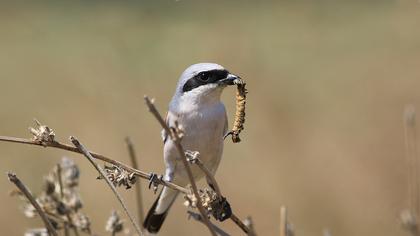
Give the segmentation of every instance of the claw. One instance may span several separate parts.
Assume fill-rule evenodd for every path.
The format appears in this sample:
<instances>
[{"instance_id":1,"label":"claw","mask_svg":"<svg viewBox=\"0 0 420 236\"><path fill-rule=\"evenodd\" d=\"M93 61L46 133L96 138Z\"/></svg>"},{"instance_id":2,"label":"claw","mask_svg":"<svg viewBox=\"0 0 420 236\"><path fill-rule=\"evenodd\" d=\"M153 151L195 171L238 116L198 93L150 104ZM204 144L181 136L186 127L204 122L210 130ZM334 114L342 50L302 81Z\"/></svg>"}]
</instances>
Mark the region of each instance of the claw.
<instances>
[{"instance_id":1,"label":"claw","mask_svg":"<svg viewBox=\"0 0 420 236\"><path fill-rule=\"evenodd\" d=\"M221 222L231 217L232 213L232 211L229 202L223 197L220 198L212 203L212 210L213 208L212 214L215 219Z\"/></svg>"},{"instance_id":2,"label":"claw","mask_svg":"<svg viewBox=\"0 0 420 236\"><path fill-rule=\"evenodd\" d=\"M153 189L155 195L158 189L158 187L160 183L163 179L163 175L158 176L157 174L153 173L150 174L148 189L149 188L150 190L153 186Z\"/></svg>"},{"instance_id":3,"label":"claw","mask_svg":"<svg viewBox=\"0 0 420 236\"><path fill-rule=\"evenodd\" d=\"M198 153L200 152L187 150L185 151L185 155L187 159L187 161L193 164L195 164L198 160L200 154Z\"/></svg>"}]
</instances>

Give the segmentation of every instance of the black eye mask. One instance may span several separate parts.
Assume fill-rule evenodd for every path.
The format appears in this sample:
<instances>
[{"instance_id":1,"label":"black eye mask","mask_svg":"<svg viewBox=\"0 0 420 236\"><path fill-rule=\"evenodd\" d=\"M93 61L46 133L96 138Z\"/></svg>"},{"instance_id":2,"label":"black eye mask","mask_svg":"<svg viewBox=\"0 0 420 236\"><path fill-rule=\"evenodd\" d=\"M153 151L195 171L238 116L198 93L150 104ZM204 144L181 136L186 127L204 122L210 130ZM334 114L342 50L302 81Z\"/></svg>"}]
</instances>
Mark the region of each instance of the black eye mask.
<instances>
[{"instance_id":1,"label":"black eye mask","mask_svg":"<svg viewBox=\"0 0 420 236\"><path fill-rule=\"evenodd\" d=\"M209 71L204 71L199 73L192 78L187 81L183 87L183 92L187 92L199 87L203 85L209 84L216 83L220 80L224 79L228 76L229 72L226 70L211 70Z\"/></svg>"}]
</instances>

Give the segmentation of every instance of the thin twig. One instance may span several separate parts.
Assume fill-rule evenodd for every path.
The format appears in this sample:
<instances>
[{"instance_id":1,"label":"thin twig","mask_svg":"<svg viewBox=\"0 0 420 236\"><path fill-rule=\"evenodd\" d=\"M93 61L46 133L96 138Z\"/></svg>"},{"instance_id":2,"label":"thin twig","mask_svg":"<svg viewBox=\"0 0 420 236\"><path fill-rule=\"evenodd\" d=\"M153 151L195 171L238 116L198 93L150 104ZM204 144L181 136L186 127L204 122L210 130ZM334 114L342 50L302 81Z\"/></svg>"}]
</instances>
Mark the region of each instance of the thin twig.
<instances>
[{"instance_id":1,"label":"thin twig","mask_svg":"<svg viewBox=\"0 0 420 236\"><path fill-rule=\"evenodd\" d=\"M188 210L187 213L189 216L189 218L191 218L203 224L206 224L203 221L201 214L196 213L192 211ZM216 233L221 236L231 236L219 227L212 223L211 223Z\"/></svg>"},{"instance_id":2,"label":"thin twig","mask_svg":"<svg viewBox=\"0 0 420 236\"><path fill-rule=\"evenodd\" d=\"M287 210L285 206L282 206L280 209L280 236L288 236L287 221Z\"/></svg>"},{"instance_id":3,"label":"thin twig","mask_svg":"<svg viewBox=\"0 0 420 236\"><path fill-rule=\"evenodd\" d=\"M38 203L27 188L14 173L7 173L9 181L15 184L16 186L25 196L34 207L40 216L44 223L50 235L57 236L57 233L47 216Z\"/></svg>"},{"instance_id":4,"label":"thin twig","mask_svg":"<svg viewBox=\"0 0 420 236\"><path fill-rule=\"evenodd\" d=\"M401 217L404 228L408 230L414 236L418 236L420 235L418 218L420 217L420 205L419 200L420 194L419 163L417 150L416 117L416 112L414 106L409 105L405 107L403 116L404 126L405 143L406 155L408 167L408 179L409 201L409 210L402 213Z\"/></svg>"},{"instance_id":5,"label":"thin twig","mask_svg":"<svg viewBox=\"0 0 420 236\"><path fill-rule=\"evenodd\" d=\"M233 213L232 214L230 218L233 222L239 226L242 230L243 231L247 234L250 232L248 227Z\"/></svg>"},{"instance_id":6,"label":"thin twig","mask_svg":"<svg viewBox=\"0 0 420 236\"><path fill-rule=\"evenodd\" d=\"M210 181L210 185L214 188L214 190L219 197L223 197L219 186L214 176L203 163L199 157L199 155L195 155L192 160L192 163L196 164L206 176L207 180ZM230 219L242 229L246 234L250 235L255 235L251 229L246 225L232 212Z\"/></svg>"},{"instance_id":7,"label":"thin twig","mask_svg":"<svg viewBox=\"0 0 420 236\"><path fill-rule=\"evenodd\" d=\"M0 136L0 141L16 143L32 145L43 147L51 147L68 151L76 153L83 154L80 150L70 145L56 141L48 143L42 143L38 141L34 141L29 139L13 137L4 136ZM131 167L123 163L100 154L93 152L89 153L96 159L115 165L135 174L138 177L149 180L152 175L142 171ZM156 178L158 179L153 180L157 182L157 183L181 192L185 194L189 194L189 190L183 187L177 185L171 182L162 179Z\"/></svg>"},{"instance_id":8,"label":"thin twig","mask_svg":"<svg viewBox=\"0 0 420 236\"><path fill-rule=\"evenodd\" d=\"M157 110L152 101L146 96L144 98L149 110L159 122L163 128L171 138L177 149L189 178L192 189L195 196L197 200L197 207L199 211L203 218L204 222L213 236L217 236L212 226L210 221L207 216L206 210L204 208L199 194L198 189L196 184L190 167L185 154L185 151L181 144L181 139L179 131L177 127L173 128L170 128L163 119L159 112Z\"/></svg>"},{"instance_id":9,"label":"thin twig","mask_svg":"<svg viewBox=\"0 0 420 236\"><path fill-rule=\"evenodd\" d=\"M248 236L257 236L257 235L254 228L254 224L252 219L249 215L244 221L244 223L249 229Z\"/></svg>"},{"instance_id":10,"label":"thin twig","mask_svg":"<svg viewBox=\"0 0 420 236\"><path fill-rule=\"evenodd\" d=\"M409 184L410 182L410 207L412 211L416 214L416 217L420 217L420 206L419 201L420 191L419 189L418 170L417 149L416 144L416 131L415 126L416 128L415 119L416 115L415 110L413 106L406 106L404 113L404 127L406 150L406 156L409 161L410 175Z\"/></svg>"},{"instance_id":11,"label":"thin twig","mask_svg":"<svg viewBox=\"0 0 420 236\"><path fill-rule=\"evenodd\" d=\"M137 208L138 212L139 222L144 222L144 211L142 197L142 192L141 183L138 179L135 184L135 188L137 204ZM125 140L127 147L132 166L136 169L139 169L136 153L134 147L130 138L128 137L127 136ZM140 223L140 228L144 226Z\"/></svg>"},{"instance_id":12,"label":"thin twig","mask_svg":"<svg viewBox=\"0 0 420 236\"><path fill-rule=\"evenodd\" d=\"M61 168L60 164L57 164L56 167L56 174L58 179L60 195L61 201L62 201L64 197L62 181L61 174ZM69 236L69 227L67 223L65 221L64 226L64 234L65 236Z\"/></svg>"},{"instance_id":13,"label":"thin twig","mask_svg":"<svg viewBox=\"0 0 420 236\"><path fill-rule=\"evenodd\" d=\"M141 236L143 235L141 230L134 218L130 213L127 208L121 196L116 189L116 188L112 183L107 177L105 172L104 171L94 160L94 159L87 149L74 137L70 137L71 142L80 150L95 168L100 174L103 179L105 179L106 182L109 186L117 198L119 202L122 206L125 212L129 218L134 227L137 232L137 234Z\"/></svg>"},{"instance_id":14,"label":"thin twig","mask_svg":"<svg viewBox=\"0 0 420 236\"><path fill-rule=\"evenodd\" d=\"M60 190L60 194L61 200L62 202L64 199L64 195L62 177L62 171L61 166L62 165L58 164L56 166L56 172ZM66 216L68 223L69 224L65 223L64 226L64 231L66 236L69 235L68 229L68 225L69 226L73 228L74 235L79 236L79 234L77 228L78 227L75 227L70 215L69 212L66 212Z\"/></svg>"}]
</instances>

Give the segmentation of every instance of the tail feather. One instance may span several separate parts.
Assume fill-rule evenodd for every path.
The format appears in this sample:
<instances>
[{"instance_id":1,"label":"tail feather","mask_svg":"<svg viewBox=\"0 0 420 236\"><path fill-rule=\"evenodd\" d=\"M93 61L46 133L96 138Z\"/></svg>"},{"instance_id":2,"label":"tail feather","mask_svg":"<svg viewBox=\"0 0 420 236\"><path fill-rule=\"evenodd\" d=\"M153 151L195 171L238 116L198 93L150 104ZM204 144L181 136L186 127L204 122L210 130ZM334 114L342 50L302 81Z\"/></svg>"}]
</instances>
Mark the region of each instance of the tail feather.
<instances>
[{"instance_id":1,"label":"tail feather","mask_svg":"<svg viewBox=\"0 0 420 236\"><path fill-rule=\"evenodd\" d=\"M170 208L175 200L177 196L177 192L173 190L165 188L164 188L159 195L153 204L148 213L144 221L143 225L146 230L150 233L154 233L152 234L158 233L168 213ZM158 206L164 204L165 203L165 209L161 210L162 206ZM162 203L162 201L170 201L168 202Z\"/></svg>"}]
</instances>

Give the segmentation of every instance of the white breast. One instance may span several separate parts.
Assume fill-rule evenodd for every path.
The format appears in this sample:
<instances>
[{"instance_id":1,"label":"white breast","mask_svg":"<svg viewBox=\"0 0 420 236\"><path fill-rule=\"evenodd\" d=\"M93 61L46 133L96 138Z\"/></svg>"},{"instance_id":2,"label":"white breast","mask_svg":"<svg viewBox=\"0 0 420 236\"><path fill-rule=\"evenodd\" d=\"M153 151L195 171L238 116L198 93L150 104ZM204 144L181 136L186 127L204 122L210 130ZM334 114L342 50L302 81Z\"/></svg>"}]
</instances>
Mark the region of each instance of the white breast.
<instances>
[{"instance_id":1,"label":"white breast","mask_svg":"<svg viewBox=\"0 0 420 236\"><path fill-rule=\"evenodd\" d=\"M168 112L168 124L173 126L176 119L185 132L182 140L182 144L185 150L196 151L200 152L200 158L208 169L213 173L215 172L220 162L223 150L223 137L226 127L226 111L224 105L221 103L217 103L203 108L197 108L177 114L173 112ZM164 153L167 170L170 168L176 168L173 181L180 184L188 183L187 176L182 163L179 162L177 151L169 139L165 144ZM195 178L199 179L205 175L195 165L192 169Z\"/></svg>"}]
</instances>

